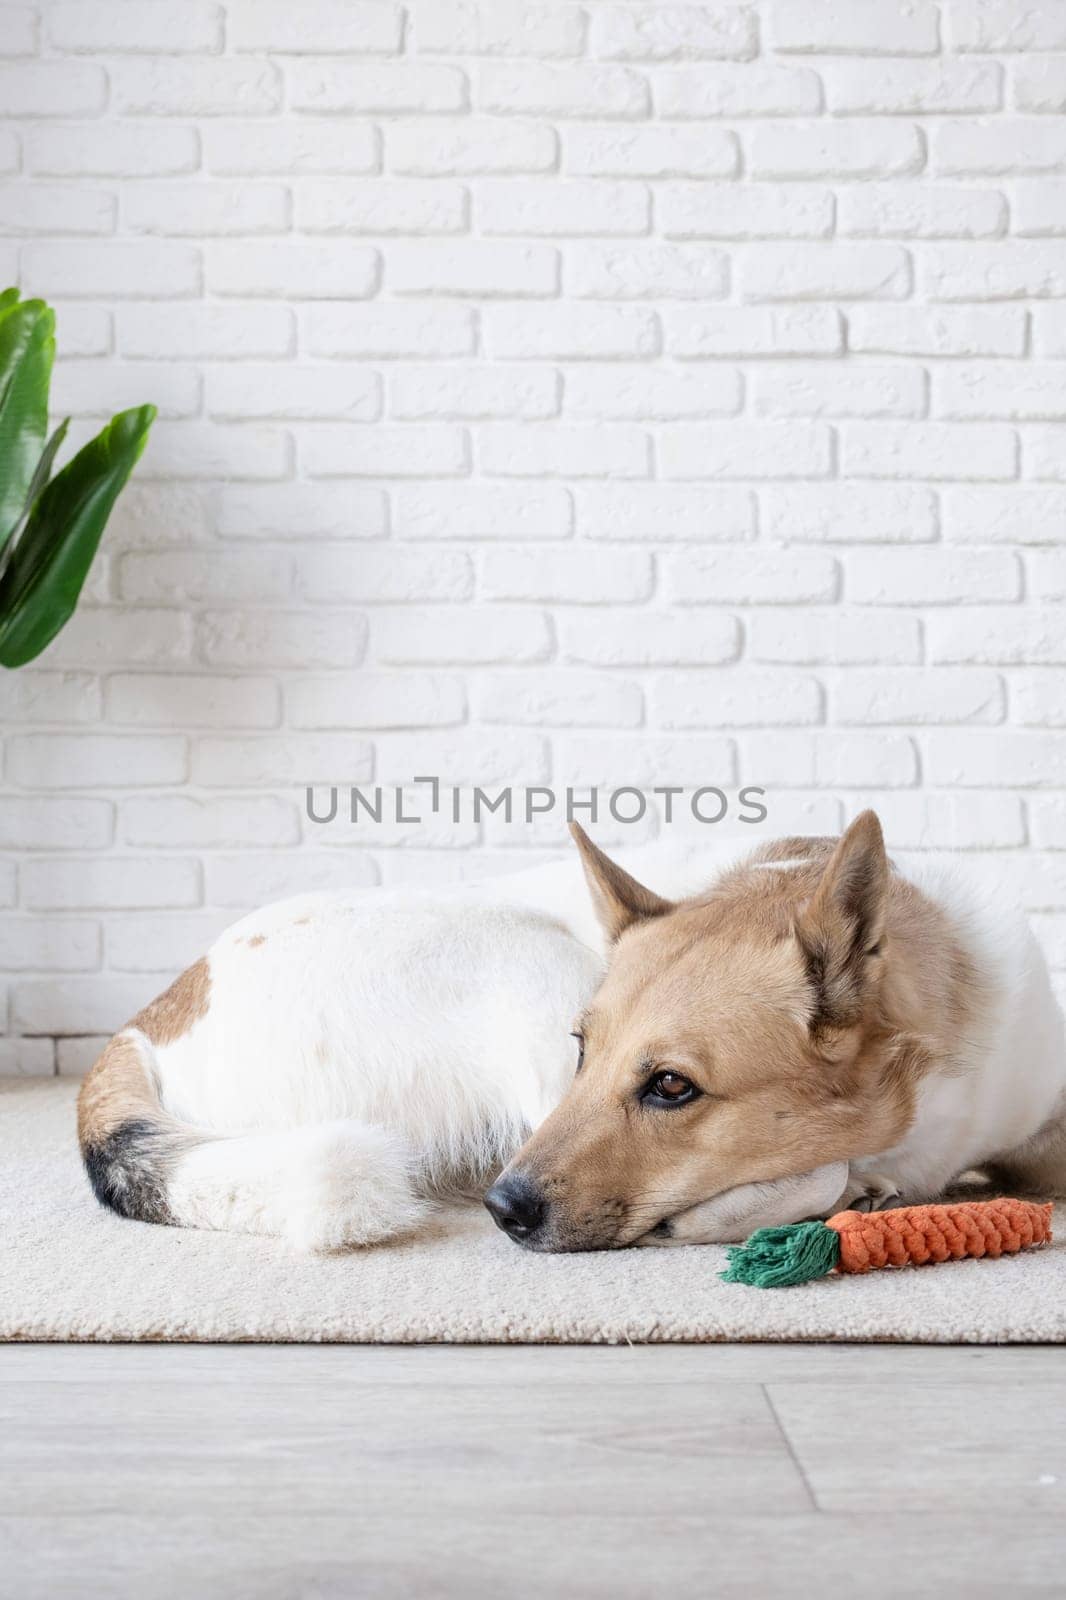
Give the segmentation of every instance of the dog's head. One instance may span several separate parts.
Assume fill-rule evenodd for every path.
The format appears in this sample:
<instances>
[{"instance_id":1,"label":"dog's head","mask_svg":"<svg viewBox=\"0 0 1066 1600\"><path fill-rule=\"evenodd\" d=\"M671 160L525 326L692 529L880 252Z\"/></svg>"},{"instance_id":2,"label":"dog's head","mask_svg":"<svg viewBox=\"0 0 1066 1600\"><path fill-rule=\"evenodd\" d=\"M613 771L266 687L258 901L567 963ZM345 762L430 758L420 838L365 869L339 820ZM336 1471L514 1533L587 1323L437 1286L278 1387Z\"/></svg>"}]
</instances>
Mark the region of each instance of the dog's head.
<instances>
[{"instance_id":1,"label":"dog's head","mask_svg":"<svg viewBox=\"0 0 1066 1600\"><path fill-rule=\"evenodd\" d=\"M671 1216L740 1184L771 1179L888 1148L907 1126L913 1111L914 1080L904 1043L885 1023L881 1002L894 958L887 930L889 870L878 818L866 811L839 840L795 839L768 847L698 897L673 904L641 886L573 826L594 901L612 949L606 978L584 1015L574 1021L579 1060L572 1088L492 1186L487 1202L500 1225L526 1247L547 1251L602 1249L630 1244Z\"/></svg>"}]
</instances>

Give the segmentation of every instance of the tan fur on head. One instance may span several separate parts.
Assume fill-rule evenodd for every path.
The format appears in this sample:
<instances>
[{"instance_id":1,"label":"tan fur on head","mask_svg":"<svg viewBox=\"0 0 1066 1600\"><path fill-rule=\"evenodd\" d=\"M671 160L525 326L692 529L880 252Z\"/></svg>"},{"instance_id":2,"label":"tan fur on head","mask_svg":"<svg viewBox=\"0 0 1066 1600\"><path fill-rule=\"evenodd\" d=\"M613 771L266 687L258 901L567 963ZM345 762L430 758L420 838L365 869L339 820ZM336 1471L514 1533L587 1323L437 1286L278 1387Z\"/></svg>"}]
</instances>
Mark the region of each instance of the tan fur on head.
<instances>
[{"instance_id":1,"label":"tan fur on head","mask_svg":"<svg viewBox=\"0 0 1066 1600\"><path fill-rule=\"evenodd\" d=\"M916 1086L938 1052L933 1030L954 945L936 909L891 874L877 817L866 811L839 840L797 839L779 842L728 873L704 895L674 905L640 885L574 829L599 916L613 944L609 971L579 1027L585 1038L585 1063L569 1093L507 1169L528 1178L548 1205L549 1224L537 1235L536 1249L584 1249L631 1243L666 1217L738 1185L772 1179L886 1149L901 1137L913 1118ZM648 1097L648 1087L663 1071L686 1079L699 1093L688 1103L663 1108Z\"/></svg>"}]
</instances>

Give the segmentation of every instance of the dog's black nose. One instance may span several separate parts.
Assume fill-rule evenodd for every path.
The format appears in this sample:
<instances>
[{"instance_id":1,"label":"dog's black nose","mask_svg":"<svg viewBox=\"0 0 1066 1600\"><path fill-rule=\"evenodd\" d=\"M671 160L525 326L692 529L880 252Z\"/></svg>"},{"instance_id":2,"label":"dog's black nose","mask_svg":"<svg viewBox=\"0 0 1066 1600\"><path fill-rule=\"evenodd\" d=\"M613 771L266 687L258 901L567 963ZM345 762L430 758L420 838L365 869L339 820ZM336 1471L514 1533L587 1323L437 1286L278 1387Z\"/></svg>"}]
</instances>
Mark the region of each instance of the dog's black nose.
<instances>
[{"instance_id":1,"label":"dog's black nose","mask_svg":"<svg viewBox=\"0 0 1066 1600\"><path fill-rule=\"evenodd\" d=\"M545 1212L545 1204L530 1181L518 1175L501 1177L485 1194L484 1203L498 1226L517 1242L524 1242L534 1235L542 1225Z\"/></svg>"}]
</instances>

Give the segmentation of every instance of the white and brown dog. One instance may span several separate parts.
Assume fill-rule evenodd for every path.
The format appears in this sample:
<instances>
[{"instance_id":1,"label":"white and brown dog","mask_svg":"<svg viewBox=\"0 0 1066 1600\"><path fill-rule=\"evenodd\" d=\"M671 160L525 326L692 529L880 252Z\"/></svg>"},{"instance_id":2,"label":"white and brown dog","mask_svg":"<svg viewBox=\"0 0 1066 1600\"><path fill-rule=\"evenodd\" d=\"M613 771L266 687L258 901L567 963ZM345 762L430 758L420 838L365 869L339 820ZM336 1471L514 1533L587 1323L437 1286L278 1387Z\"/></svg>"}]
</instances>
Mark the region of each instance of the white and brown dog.
<instances>
[{"instance_id":1,"label":"white and brown dog","mask_svg":"<svg viewBox=\"0 0 1066 1600\"><path fill-rule=\"evenodd\" d=\"M792 838L767 845L737 863L738 849L707 853L663 867L664 899L606 857L575 827L592 902L572 861L449 893L363 892L290 899L247 917L112 1040L81 1089L78 1135L96 1195L123 1216L183 1226L275 1234L316 1250L373 1243L416 1228L435 1194L496 1179L485 1200L500 1226L528 1248L556 1251L739 1238L752 1226L793 1220L851 1204L929 1201L965 1169L983 1166L1008 1187L1066 1190L1066 1059L1062 1023L1037 946L1019 913L970 883L956 862L931 861L906 878L888 863L877 818L865 812L840 839Z\"/></svg>"}]
</instances>

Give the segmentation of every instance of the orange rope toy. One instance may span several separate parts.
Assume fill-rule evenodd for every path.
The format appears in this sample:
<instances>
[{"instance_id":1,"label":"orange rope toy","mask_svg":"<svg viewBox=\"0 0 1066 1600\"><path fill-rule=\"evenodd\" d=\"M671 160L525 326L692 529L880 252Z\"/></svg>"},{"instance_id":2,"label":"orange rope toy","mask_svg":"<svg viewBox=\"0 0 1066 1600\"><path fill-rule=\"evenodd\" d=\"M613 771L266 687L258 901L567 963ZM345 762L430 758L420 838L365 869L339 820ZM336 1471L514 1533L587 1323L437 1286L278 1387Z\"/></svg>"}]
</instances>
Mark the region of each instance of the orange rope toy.
<instances>
[{"instance_id":1,"label":"orange rope toy","mask_svg":"<svg viewBox=\"0 0 1066 1600\"><path fill-rule=\"evenodd\" d=\"M833 1272L858 1274L888 1266L898 1267L1009 1254L1052 1240L1052 1205L1005 1198L990 1201L907 1207L877 1213L841 1212L825 1222L808 1222L756 1231L743 1245L730 1248L724 1280L768 1288L796 1284Z\"/></svg>"}]
</instances>

